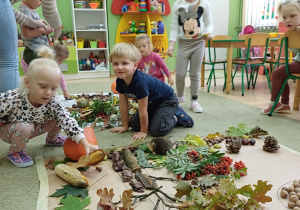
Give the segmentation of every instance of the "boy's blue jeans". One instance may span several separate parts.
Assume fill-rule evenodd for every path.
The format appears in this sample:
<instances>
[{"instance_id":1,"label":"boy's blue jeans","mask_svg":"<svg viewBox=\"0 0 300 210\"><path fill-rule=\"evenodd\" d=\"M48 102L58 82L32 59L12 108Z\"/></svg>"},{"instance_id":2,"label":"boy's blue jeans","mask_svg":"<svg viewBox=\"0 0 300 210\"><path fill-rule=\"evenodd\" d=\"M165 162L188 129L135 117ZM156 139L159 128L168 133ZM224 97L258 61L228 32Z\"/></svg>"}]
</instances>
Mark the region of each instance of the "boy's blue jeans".
<instances>
[{"instance_id":1,"label":"boy's blue jeans","mask_svg":"<svg viewBox=\"0 0 300 210\"><path fill-rule=\"evenodd\" d=\"M0 0L0 26L1 30L0 37L0 93L8 90L17 88L19 86L20 80L18 68L19 64L18 50L18 46L17 27L15 17L13 11L12 6L9 0Z\"/></svg>"}]
</instances>

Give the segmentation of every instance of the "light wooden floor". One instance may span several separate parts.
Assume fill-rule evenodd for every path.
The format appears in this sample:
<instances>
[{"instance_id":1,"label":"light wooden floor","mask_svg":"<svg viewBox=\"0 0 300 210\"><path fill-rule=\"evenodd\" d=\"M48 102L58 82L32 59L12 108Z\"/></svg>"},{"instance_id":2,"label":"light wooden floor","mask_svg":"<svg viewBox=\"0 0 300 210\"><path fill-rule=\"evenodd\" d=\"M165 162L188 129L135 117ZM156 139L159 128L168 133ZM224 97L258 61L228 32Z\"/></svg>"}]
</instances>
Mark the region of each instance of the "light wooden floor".
<instances>
[{"instance_id":1,"label":"light wooden floor","mask_svg":"<svg viewBox=\"0 0 300 210\"><path fill-rule=\"evenodd\" d=\"M257 81L256 87L254 90L253 88L247 89L246 84L244 91L244 96L241 96L241 77L237 77L234 79L235 89L236 90L232 90L230 95L225 93L222 89L223 89L224 78L222 77L223 73L222 71L218 72L217 70L216 76L221 75L216 80L216 85L215 87L212 80L211 86L210 93L236 101L243 103L263 109L269 103L270 99L270 93L267 82L266 77L262 75L259 75ZM94 82L112 82L117 78L112 77L110 78L83 79L77 80L71 80L67 81L67 84L76 84ZM290 103L291 109L293 105L294 91L295 83L291 80L289 81L290 89ZM282 113L280 114L295 119L300 120L300 111L292 111L289 113ZM186 77L186 86L189 87L190 85L190 81L189 77ZM201 87L200 90L207 91L207 87L205 84L205 87ZM105 91L109 91L110 87L106 87L109 89ZM173 75L174 80L176 75ZM209 71L205 74L208 75ZM200 99L200 105L201 103L201 98ZM175 89L175 84L173 88ZM206 83L206 78L205 81ZM200 96L201 97L201 93Z\"/></svg>"}]
</instances>

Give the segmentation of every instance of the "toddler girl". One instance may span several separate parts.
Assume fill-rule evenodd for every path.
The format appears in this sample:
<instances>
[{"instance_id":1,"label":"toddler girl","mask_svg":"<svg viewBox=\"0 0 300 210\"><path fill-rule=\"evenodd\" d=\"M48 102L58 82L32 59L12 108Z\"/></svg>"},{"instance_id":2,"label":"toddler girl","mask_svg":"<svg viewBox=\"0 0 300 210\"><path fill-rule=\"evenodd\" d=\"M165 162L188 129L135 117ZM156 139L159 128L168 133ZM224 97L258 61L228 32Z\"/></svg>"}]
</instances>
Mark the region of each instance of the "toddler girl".
<instances>
[{"instance_id":1,"label":"toddler girl","mask_svg":"<svg viewBox=\"0 0 300 210\"><path fill-rule=\"evenodd\" d=\"M152 52L152 44L151 44L149 36L146 34L141 34L135 37L135 44L142 56L142 59L141 59L137 68L146 73L164 82L164 74L166 75L168 79L168 83L172 86L174 82L172 78L169 70L162 58L156 53Z\"/></svg>"},{"instance_id":2,"label":"toddler girl","mask_svg":"<svg viewBox=\"0 0 300 210\"><path fill-rule=\"evenodd\" d=\"M52 51L49 55L49 47L45 46L40 47L37 51L37 55L40 57L55 59L55 60L59 66L61 64L69 57L69 52L68 48L64 45L59 43L55 44L54 44L52 48L54 49ZM63 91L64 97L69 100L70 98L70 94L67 89L66 81L65 81L63 73L62 72L60 73L61 79L60 86ZM28 71L28 64L25 62L23 58L21 60L21 65L24 73L25 75Z\"/></svg>"},{"instance_id":3,"label":"toddler girl","mask_svg":"<svg viewBox=\"0 0 300 210\"><path fill-rule=\"evenodd\" d=\"M67 137L59 135L62 128L69 137L78 143L84 146L87 155L92 152L98 149L98 146L89 144L85 138L83 129L79 127L75 119L71 118L69 114L55 96L57 88L60 82L60 70L57 64L53 59L43 58L39 58L32 61L29 66L28 72L24 78L23 87L7 91L0 94L0 138L11 145L7 157L16 167L27 167L34 164L32 157L27 155L25 151L26 144L31 139L44 133L48 132L46 139L46 145L62 145Z\"/></svg>"},{"instance_id":4,"label":"toddler girl","mask_svg":"<svg viewBox=\"0 0 300 210\"><path fill-rule=\"evenodd\" d=\"M167 51L168 55L171 57L174 51L176 42L178 42L178 46L176 62L176 86L179 103L185 101L184 88L185 90L185 81L188 65L190 62L190 78L191 84L190 88L191 96L190 108L195 112L200 113L204 110L198 102L198 97L200 86L200 72L203 58L205 51L205 40L209 39L213 29L212 15L211 14L210 6L207 0L177 0L172 7L172 19L169 42L169 47Z\"/></svg>"},{"instance_id":5,"label":"toddler girl","mask_svg":"<svg viewBox=\"0 0 300 210\"><path fill-rule=\"evenodd\" d=\"M300 1L296 0L287 0L284 2L280 3L277 13L282 17L282 21L284 25L290 29L295 30L300 34ZM286 66L281 66L272 72L272 83L271 100L265 109L261 110L261 114L269 114L284 81L287 77L286 70ZM278 102L275 107L274 112L283 112L290 111L289 100L289 95L290 91L288 83L287 83L282 93L281 98L281 102ZM296 57L295 57L293 62L288 64L290 73L295 74L300 74L300 49L289 49L294 53L296 53Z\"/></svg>"}]
</instances>

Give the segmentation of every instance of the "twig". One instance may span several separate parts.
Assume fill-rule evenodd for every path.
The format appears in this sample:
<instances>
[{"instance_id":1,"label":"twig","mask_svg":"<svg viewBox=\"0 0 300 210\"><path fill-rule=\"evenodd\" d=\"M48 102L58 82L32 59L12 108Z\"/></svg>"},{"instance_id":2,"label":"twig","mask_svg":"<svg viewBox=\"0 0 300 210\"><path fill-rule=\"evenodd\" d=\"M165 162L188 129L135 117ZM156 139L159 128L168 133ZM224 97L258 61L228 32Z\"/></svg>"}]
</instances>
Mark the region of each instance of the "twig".
<instances>
[{"instance_id":1,"label":"twig","mask_svg":"<svg viewBox=\"0 0 300 210\"><path fill-rule=\"evenodd\" d=\"M173 181L177 182L180 181L180 180L167 177L157 177L149 175L150 178L153 178L157 180L166 180Z\"/></svg>"},{"instance_id":2,"label":"twig","mask_svg":"<svg viewBox=\"0 0 300 210\"><path fill-rule=\"evenodd\" d=\"M162 188L162 186L158 188L157 188L148 194L136 195L135 195L131 198L140 198L138 199L142 200L157 192L160 188Z\"/></svg>"},{"instance_id":3,"label":"twig","mask_svg":"<svg viewBox=\"0 0 300 210\"><path fill-rule=\"evenodd\" d=\"M92 187L92 186L103 178L109 174L107 174L101 177L97 180L91 185L86 189L88 189Z\"/></svg>"},{"instance_id":4,"label":"twig","mask_svg":"<svg viewBox=\"0 0 300 210\"><path fill-rule=\"evenodd\" d=\"M160 199L158 199L154 208L153 209L153 210L157 210L158 206L160 202Z\"/></svg>"},{"instance_id":5,"label":"twig","mask_svg":"<svg viewBox=\"0 0 300 210\"><path fill-rule=\"evenodd\" d=\"M173 205L170 205L164 202L164 200L159 196L157 192L155 192L155 194L159 199L160 200L161 200L164 206L171 208L179 208Z\"/></svg>"},{"instance_id":6,"label":"twig","mask_svg":"<svg viewBox=\"0 0 300 210\"><path fill-rule=\"evenodd\" d=\"M158 192L160 192L162 194L168 199L175 202L183 203L183 201L182 201L170 196L161 190L158 190Z\"/></svg>"}]
</instances>

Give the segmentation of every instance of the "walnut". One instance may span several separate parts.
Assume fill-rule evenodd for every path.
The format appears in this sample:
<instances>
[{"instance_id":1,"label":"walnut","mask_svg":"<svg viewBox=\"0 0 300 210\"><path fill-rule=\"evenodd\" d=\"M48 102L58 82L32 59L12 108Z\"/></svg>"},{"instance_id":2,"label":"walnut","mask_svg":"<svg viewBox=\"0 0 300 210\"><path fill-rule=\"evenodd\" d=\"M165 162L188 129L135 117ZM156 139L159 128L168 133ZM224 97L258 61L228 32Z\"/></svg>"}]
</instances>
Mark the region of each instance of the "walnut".
<instances>
[{"instance_id":1,"label":"walnut","mask_svg":"<svg viewBox=\"0 0 300 210\"><path fill-rule=\"evenodd\" d=\"M97 171L100 172L102 171L102 167L99 165L97 165L96 168Z\"/></svg>"},{"instance_id":2,"label":"walnut","mask_svg":"<svg viewBox=\"0 0 300 210\"><path fill-rule=\"evenodd\" d=\"M300 210L300 207L296 206L292 209L295 210Z\"/></svg>"},{"instance_id":3,"label":"walnut","mask_svg":"<svg viewBox=\"0 0 300 210\"><path fill-rule=\"evenodd\" d=\"M300 207L300 200L299 200L295 202L295 205L298 207Z\"/></svg>"},{"instance_id":4,"label":"walnut","mask_svg":"<svg viewBox=\"0 0 300 210\"><path fill-rule=\"evenodd\" d=\"M300 193L296 193L296 194L300 200Z\"/></svg>"},{"instance_id":5,"label":"walnut","mask_svg":"<svg viewBox=\"0 0 300 210\"><path fill-rule=\"evenodd\" d=\"M296 195L296 192L293 191L289 193L289 196Z\"/></svg>"},{"instance_id":6,"label":"walnut","mask_svg":"<svg viewBox=\"0 0 300 210\"><path fill-rule=\"evenodd\" d=\"M293 202L295 202L299 200L298 196L297 195L294 195L290 196L289 200Z\"/></svg>"},{"instance_id":7,"label":"walnut","mask_svg":"<svg viewBox=\"0 0 300 210\"><path fill-rule=\"evenodd\" d=\"M281 190L287 190L285 191L289 192L289 189L286 187L282 187Z\"/></svg>"},{"instance_id":8,"label":"walnut","mask_svg":"<svg viewBox=\"0 0 300 210\"><path fill-rule=\"evenodd\" d=\"M295 207L295 203L291 201L288 202L288 207L290 208L294 208Z\"/></svg>"},{"instance_id":9,"label":"walnut","mask_svg":"<svg viewBox=\"0 0 300 210\"><path fill-rule=\"evenodd\" d=\"M293 183L293 187L295 188L300 187L300 185L299 180L294 180Z\"/></svg>"},{"instance_id":10,"label":"walnut","mask_svg":"<svg viewBox=\"0 0 300 210\"><path fill-rule=\"evenodd\" d=\"M300 193L300 187L296 187L295 190L296 193Z\"/></svg>"},{"instance_id":11,"label":"walnut","mask_svg":"<svg viewBox=\"0 0 300 210\"><path fill-rule=\"evenodd\" d=\"M285 190L281 190L280 194L282 198L287 198L288 194L289 195L287 191Z\"/></svg>"},{"instance_id":12,"label":"walnut","mask_svg":"<svg viewBox=\"0 0 300 210\"><path fill-rule=\"evenodd\" d=\"M295 187L289 187L289 192L291 192L295 191L294 188Z\"/></svg>"}]
</instances>

